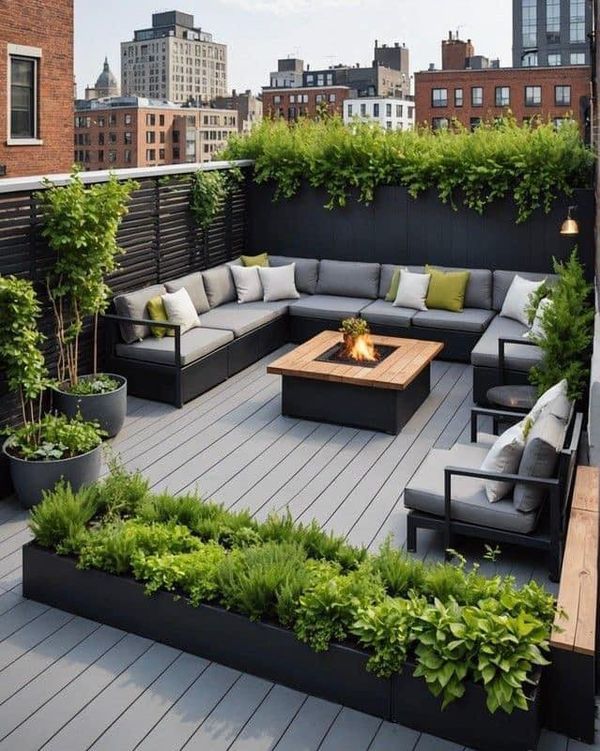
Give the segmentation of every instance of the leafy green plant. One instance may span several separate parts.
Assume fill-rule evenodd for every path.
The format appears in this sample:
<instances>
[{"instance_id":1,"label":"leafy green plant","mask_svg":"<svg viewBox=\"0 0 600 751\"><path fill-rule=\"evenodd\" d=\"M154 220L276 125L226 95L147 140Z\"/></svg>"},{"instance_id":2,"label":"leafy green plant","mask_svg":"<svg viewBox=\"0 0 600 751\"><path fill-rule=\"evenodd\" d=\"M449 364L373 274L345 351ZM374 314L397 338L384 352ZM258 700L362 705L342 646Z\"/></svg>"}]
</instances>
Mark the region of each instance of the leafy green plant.
<instances>
[{"instance_id":1,"label":"leafy green plant","mask_svg":"<svg viewBox=\"0 0 600 751\"><path fill-rule=\"evenodd\" d=\"M567 378L570 398L577 401L583 395L589 376L590 349L593 338L594 310L592 299L592 285L586 281L584 269L578 258L575 248L566 262L554 261L555 272L558 276L558 281L551 289L549 297L551 303L545 308L541 318L542 335L537 342L543 352L543 360L530 371L530 382L537 387L540 394L561 380Z\"/></svg>"},{"instance_id":2,"label":"leafy green plant","mask_svg":"<svg viewBox=\"0 0 600 751\"><path fill-rule=\"evenodd\" d=\"M80 378L77 383L67 388L70 394L81 396L88 396L109 393L114 391L121 385L117 380L105 374L100 374L90 377Z\"/></svg>"},{"instance_id":3,"label":"leafy green plant","mask_svg":"<svg viewBox=\"0 0 600 751\"><path fill-rule=\"evenodd\" d=\"M43 461L67 459L87 453L101 444L104 433L95 422L84 421L80 415L70 418L64 415L48 413L36 422L28 422L23 425L9 431L9 440L7 447L9 454L28 461Z\"/></svg>"},{"instance_id":4,"label":"leafy green plant","mask_svg":"<svg viewBox=\"0 0 600 751\"><path fill-rule=\"evenodd\" d=\"M192 175L189 208L199 229L205 230L209 227L236 185L242 181L242 172L236 168L225 170L199 170Z\"/></svg>"},{"instance_id":5,"label":"leafy green plant","mask_svg":"<svg viewBox=\"0 0 600 751\"><path fill-rule=\"evenodd\" d=\"M419 591L423 589L425 583L427 570L421 561L403 551L392 547L391 539L387 538L380 548L379 552L373 559L374 570L378 573L388 594L392 597L407 597L412 590Z\"/></svg>"},{"instance_id":6,"label":"leafy green plant","mask_svg":"<svg viewBox=\"0 0 600 751\"><path fill-rule=\"evenodd\" d=\"M359 610L350 628L351 633L357 637L360 644L373 652L367 663L367 668L382 678L388 678L397 673L401 672L406 660L410 643L410 635L413 618L413 604L410 600L387 597L380 602Z\"/></svg>"},{"instance_id":7,"label":"leafy green plant","mask_svg":"<svg viewBox=\"0 0 600 751\"><path fill-rule=\"evenodd\" d=\"M30 518L29 525L38 543L43 546L54 548L63 553L75 551L86 526L98 512L97 495L94 487L84 488L75 493L67 482L60 481L53 490L44 493L43 502L32 508Z\"/></svg>"},{"instance_id":8,"label":"leafy green plant","mask_svg":"<svg viewBox=\"0 0 600 751\"><path fill-rule=\"evenodd\" d=\"M94 484L93 489L96 495L96 504L100 513L104 515L106 521L128 517L136 514L149 494L149 483L140 472L127 472L116 457L107 452L109 472L104 479Z\"/></svg>"},{"instance_id":9,"label":"leafy green plant","mask_svg":"<svg viewBox=\"0 0 600 751\"><path fill-rule=\"evenodd\" d=\"M49 180L45 180L45 189L35 194L41 209L43 226L42 233L56 255L54 267L47 281L48 294L54 311L58 349L57 375L60 383L67 380L72 389L79 382L80 339L86 316L93 316L93 375L97 374L98 317L108 307L110 290L105 281L107 275L117 269L117 258L124 252L117 242L117 233L122 219L126 215L131 194L140 184L130 180L121 183L114 174L105 182L86 187L79 171L76 167L67 186L57 186Z\"/></svg>"},{"instance_id":10,"label":"leafy green plant","mask_svg":"<svg viewBox=\"0 0 600 751\"><path fill-rule=\"evenodd\" d=\"M341 323L340 331L351 338L356 338L370 333L369 323L364 319L355 317L351 317L343 320Z\"/></svg>"},{"instance_id":11,"label":"leafy green plant","mask_svg":"<svg viewBox=\"0 0 600 751\"><path fill-rule=\"evenodd\" d=\"M289 198L296 194L304 181L328 192L327 208L344 206L352 193L363 203L372 203L378 187L386 185L404 185L414 198L426 190L436 190L441 200L454 206L460 198L464 205L482 214L491 202L507 197L513 198L517 208L517 222L524 222L538 207L548 212L555 198L561 194L571 194L574 188L591 185L594 160L593 152L583 144L577 124L570 121L558 130L549 122L536 121L528 125L519 125L510 115L499 122L485 122L473 132L459 126L438 133L424 128L413 131L384 131L376 125L355 122L346 127L340 118L304 119L292 126L280 120L265 120L248 134L230 139L221 158L254 160L254 180L259 183L275 183L275 199Z\"/></svg>"}]
</instances>

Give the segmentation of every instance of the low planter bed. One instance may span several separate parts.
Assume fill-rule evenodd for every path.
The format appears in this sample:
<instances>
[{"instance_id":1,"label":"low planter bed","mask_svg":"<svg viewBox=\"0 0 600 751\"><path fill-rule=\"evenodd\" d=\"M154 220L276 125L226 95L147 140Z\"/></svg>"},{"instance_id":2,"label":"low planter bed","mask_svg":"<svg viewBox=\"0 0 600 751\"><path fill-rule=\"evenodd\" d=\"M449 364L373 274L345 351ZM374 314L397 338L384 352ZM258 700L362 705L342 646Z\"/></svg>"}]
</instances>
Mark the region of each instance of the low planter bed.
<instances>
[{"instance_id":1,"label":"low planter bed","mask_svg":"<svg viewBox=\"0 0 600 751\"><path fill-rule=\"evenodd\" d=\"M390 679L381 679L366 670L369 653L349 645L332 644L326 652L318 653L296 638L293 632L275 624L254 621L218 606L202 604L194 608L186 600L164 591L148 597L142 584L127 576L118 576L94 569L80 570L74 558L59 555L33 542L23 547L23 592L25 597L161 642L182 650L331 701L484 751L524 751L535 748L539 734L541 713L539 683L532 687L529 711L515 710L510 716L501 711L492 714L487 710L484 689L479 685L470 682L462 699L442 711L440 699L433 696L422 679L413 677L414 665L408 663L400 674Z\"/></svg>"}]
</instances>

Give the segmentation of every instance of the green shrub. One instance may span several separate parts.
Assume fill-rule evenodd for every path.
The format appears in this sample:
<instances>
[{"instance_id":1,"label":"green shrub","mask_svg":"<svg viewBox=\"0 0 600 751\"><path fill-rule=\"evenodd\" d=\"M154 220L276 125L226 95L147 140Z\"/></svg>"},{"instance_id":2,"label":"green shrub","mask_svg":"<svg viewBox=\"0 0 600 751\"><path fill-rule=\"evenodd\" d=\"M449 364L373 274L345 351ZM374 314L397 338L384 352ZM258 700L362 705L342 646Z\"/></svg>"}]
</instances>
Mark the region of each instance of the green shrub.
<instances>
[{"instance_id":1,"label":"green shrub","mask_svg":"<svg viewBox=\"0 0 600 751\"><path fill-rule=\"evenodd\" d=\"M96 489L92 487L82 489L75 494L69 484L61 480L52 491L45 491L43 495L43 501L31 509L29 525L38 543L45 547L54 548L63 553L75 552L78 538L84 533L85 527L88 523L98 512Z\"/></svg>"},{"instance_id":2,"label":"green shrub","mask_svg":"<svg viewBox=\"0 0 600 751\"><path fill-rule=\"evenodd\" d=\"M67 459L87 453L101 444L104 433L96 422L85 422L79 414L73 419L61 414L49 414L44 415L38 422L28 422L10 431L10 439L9 450L11 454L27 461L42 461Z\"/></svg>"},{"instance_id":3,"label":"green shrub","mask_svg":"<svg viewBox=\"0 0 600 751\"><path fill-rule=\"evenodd\" d=\"M387 597L380 602L359 610L350 628L351 633L357 637L360 644L373 652L367 663L367 668L382 678L388 678L401 671L405 663L410 643L410 631L413 619L413 605L410 600Z\"/></svg>"},{"instance_id":4,"label":"green shrub","mask_svg":"<svg viewBox=\"0 0 600 751\"><path fill-rule=\"evenodd\" d=\"M381 547L378 554L373 559L374 570L379 574L388 594L392 597L406 597L413 590L422 590L426 577L426 569L423 563L418 559L409 555L404 551L392 547L391 539L387 538Z\"/></svg>"},{"instance_id":5,"label":"green shrub","mask_svg":"<svg viewBox=\"0 0 600 751\"><path fill-rule=\"evenodd\" d=\"M290 127L286 122L265 120L248 134L230 139L223 155L227 159L254 159L254 180L259 183L274 182L276 199L289 198L296 194L305 179L312 187L325 189L328 194L327 208L346 205L349 195L356 192L359 202L372 203L377 188L384 185L398 185L406 187L414 198L428 189L436 190L441 200L454 205L460 199L468 207L481 214L491 202L504 197L513 197L517 208L517 222L525 221L538 207L548 212L557 195L572 193L574 188L592 185L593 152L583 144L577 124L571 121L557 130L552 123L537 122L521 126L510 116L499 122L484 123L473 132L457 125L449 130L434 133L427 129L412 131L385 131L375 125L356 123L346 127L339 118L326 118L317 122L305 119Z\"/></svg>"},{"instance_id":6,"label":"green shrub","mask_svg":"<svg viewBox=\"0 0 600 751\"><path fill-rule=\"evenodd\" d=\"M149 493L149 483L140 472L129 472L113 458L109 458L109 474L102 480L95 484L94 488L97 496L97 505L100 513L104 514L108 519L125 517L135 515Z\"/></svg>"}]
</instances>

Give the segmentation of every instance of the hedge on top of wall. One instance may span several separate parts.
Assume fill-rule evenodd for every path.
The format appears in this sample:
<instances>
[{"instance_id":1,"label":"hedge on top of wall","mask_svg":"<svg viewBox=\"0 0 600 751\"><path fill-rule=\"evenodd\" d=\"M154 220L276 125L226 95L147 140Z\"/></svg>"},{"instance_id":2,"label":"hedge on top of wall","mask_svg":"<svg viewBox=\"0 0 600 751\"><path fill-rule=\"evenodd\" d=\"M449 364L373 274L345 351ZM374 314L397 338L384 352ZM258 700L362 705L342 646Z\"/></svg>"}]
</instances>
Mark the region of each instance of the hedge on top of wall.
<instances>
[{"instance_id":1,"label":"hedge on top of wall","mask_svg":"<svg viewBox=\"0 0 600 751\"><path fill-rule=\"evenodd\" d=\"M472 132L457 124L446 130L385 131L376 125L356 122L346 127L338 116L317 121L303 119L292 125L283 120L265 120L248 135L231 138L223 156L228 159L251 159L255 161L254 178L257 183L275 182L277 198L291 198L306 179L311 186L326 188L329 197L327 208L345 205L351 192L357 191L359 201L369 204L373 199L377 188L384 185L405 186L414 198L427 189L435 189L442 201L456 205L459 201L481 214L492 201L512 195L517 209L517 222L524 222L538 207L548 212L554 199L561 194L570 194L574 189L591 185L594 160L593 152L583 144L577 124L567 120L559 127L539 121L519 126L511 116L499 122L483 123Z\"/></svg>"}]
</instances>

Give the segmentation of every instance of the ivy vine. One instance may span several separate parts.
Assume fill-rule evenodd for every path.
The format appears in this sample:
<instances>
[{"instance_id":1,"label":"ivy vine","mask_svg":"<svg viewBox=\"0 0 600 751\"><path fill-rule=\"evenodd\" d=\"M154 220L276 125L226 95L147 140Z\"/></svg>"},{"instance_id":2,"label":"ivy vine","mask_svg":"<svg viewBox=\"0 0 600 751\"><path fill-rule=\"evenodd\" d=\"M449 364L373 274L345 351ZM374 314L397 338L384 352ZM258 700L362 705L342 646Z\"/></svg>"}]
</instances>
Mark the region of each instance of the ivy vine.
<instances>
[{"instance_id":1,"label":"ivy vine","mask_svg":"<svg viewBox=\"0 0 600 751\"><path fill-rule=\"evenodd\" d=\"M192 174L189 207L196 224L200 229L205 230L209 227L235 188L243 180L242 171L238 168L223 170L200 170Z\"/></svg>"}]
</instances>

